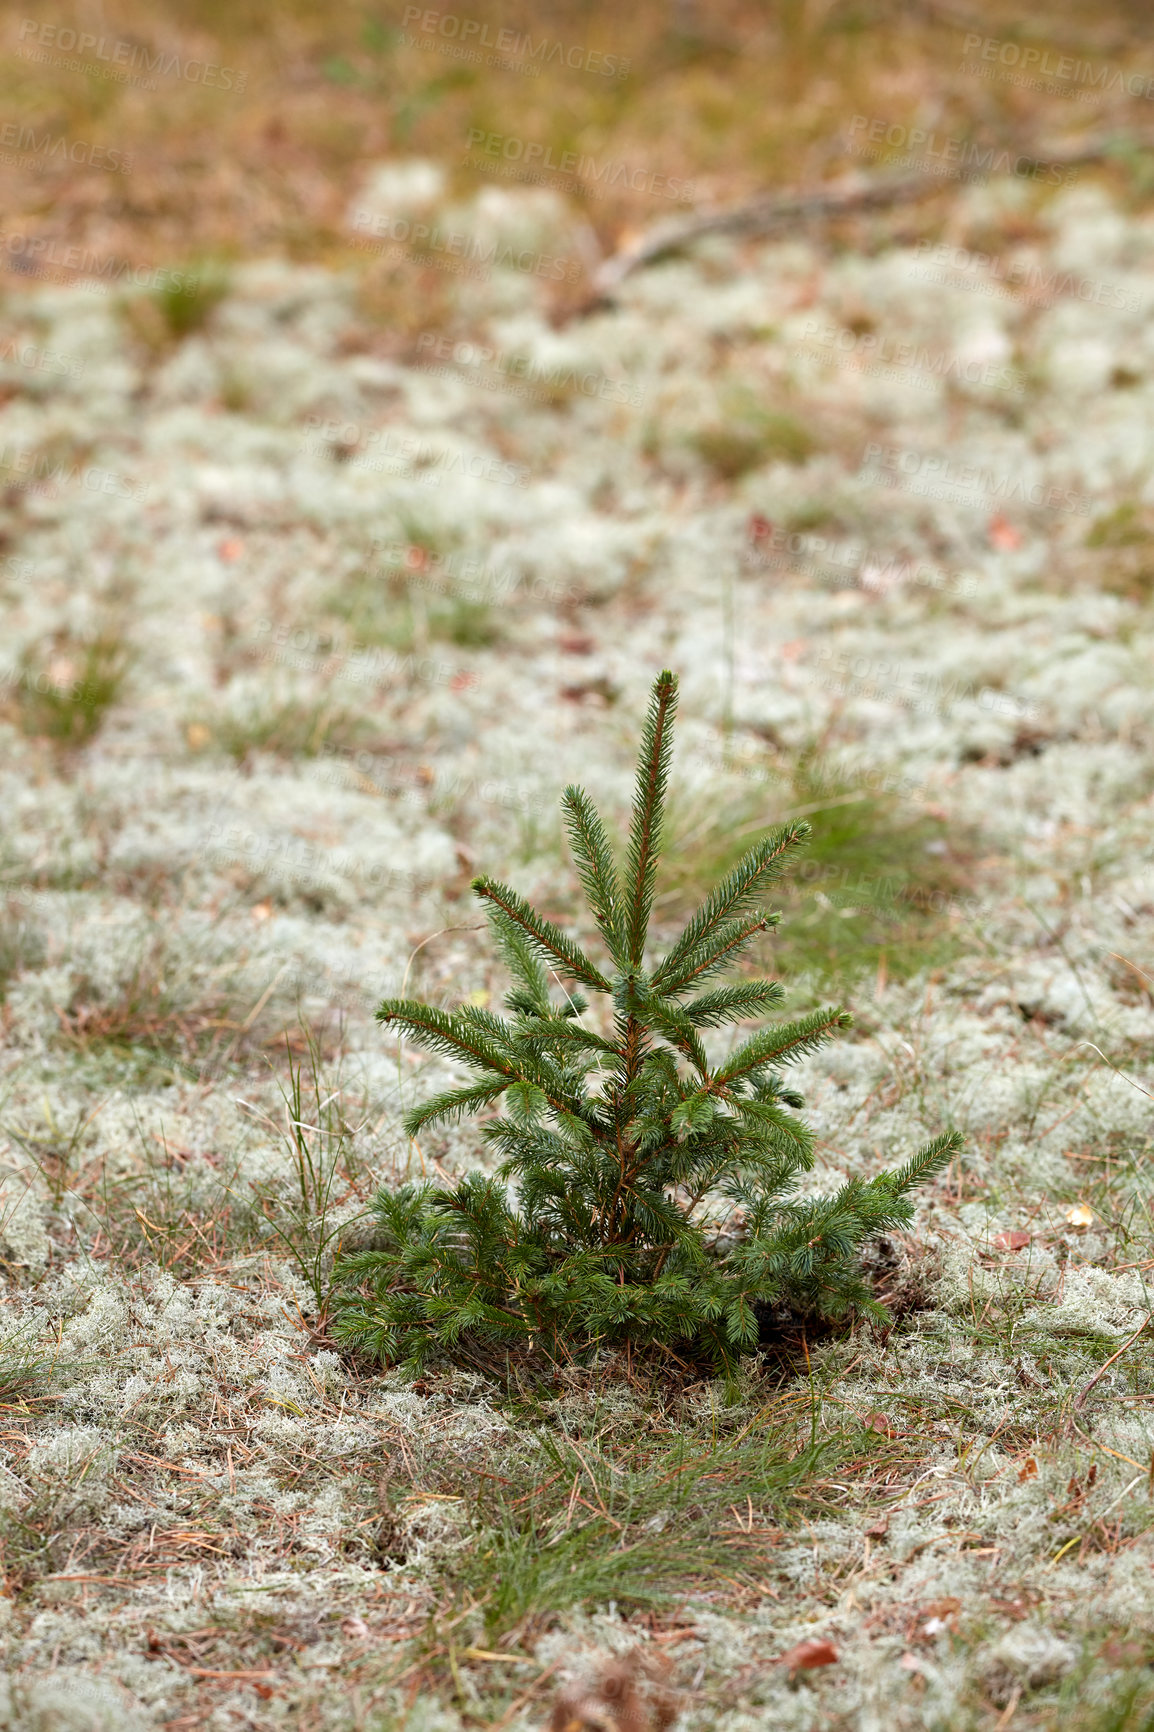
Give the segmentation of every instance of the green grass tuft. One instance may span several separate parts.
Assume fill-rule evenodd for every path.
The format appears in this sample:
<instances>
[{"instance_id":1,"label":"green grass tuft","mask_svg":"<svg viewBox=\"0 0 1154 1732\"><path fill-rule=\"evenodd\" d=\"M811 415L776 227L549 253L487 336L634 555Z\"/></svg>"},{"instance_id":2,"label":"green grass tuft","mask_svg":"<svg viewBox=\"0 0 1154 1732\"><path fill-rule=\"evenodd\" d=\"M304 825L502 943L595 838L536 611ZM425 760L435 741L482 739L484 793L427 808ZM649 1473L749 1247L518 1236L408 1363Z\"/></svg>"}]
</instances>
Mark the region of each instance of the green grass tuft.
<instances>
[{"instance_id":1,"label":"green grass tuft","mask_svg":"<svg viewBox=\"0 0 1154 1732\"><path fill-rule=\"evenodd\" d=\"M0 907L0 1005L4 1002L9 985L24 971L42 965L46 951L43 934L20 904L16 897L9 897Z\"/></svg>"},{"instance_id":2,"label":"green grass tuft","mask_svg":"<svg viewBox=\"0 0 1154 1732\"><path fill-rule=\"evenodd\" d=\"M62 748L85 746L99 732L110 709L120 697L132 655L122 636L110 629L90 640L60 637L51 646L26 653L21 662L10 705L21 731L30 737L45 738Z\"/></svg>"},{"instance_id":3,"label":"green grass tuft","mask_svg":"<svg viewBox=\"0 0 1154 1732\"><path fill-rule=\"evenodd\" d=\"M846 990L880 970L896 981L948 962L962 945L961 918L972 889L972 840L891 793L855 786L852 774L806 756L776 776L767 768L753 786L733 785L729 796L681 798L672 811L671 865L656 909L663 924L674 921L699 899L706 885L737 861L751 837L768 824L804 813L812 829L805 857L779 894L782 922L764 941L763 953L776 973L803 977L816 986Z\"/></svg>"},{"instance_id":4,"label":"green grass tuft","mask_svg":"<svg viewBox=\"0 0 1154 1732\"><path fill-rule=\"evenodd\" d=\"M158 285L144 293L126 296L121 303L122 316L132 333L154 357L160 358L175 345L204 328L215 309L228 294L231 286L230 273L219 265L209 264L200 267L166 272Z\"/></svg>"},{"instance_id":5,"label":"green grass tuft","mask_svg":"<svg viewBox=\"0 0 1154 1732\"><path fill-rule=\"evenodd\" d=\"M289 759L317 757L331 751L345 751L362 745L371 732L365 720L327 699L312 701L295 697L278 699L265 697L248 706L237 705L214 718L189 724L199 740L202 728L208 731L207 743L243 764L259 752Z\"/></svg>"},{"instance_id":6,"label":"green grass tuft","mask_svg":"<svg viewBox=\"0 0 1154 1732\"><path fill-rule=\"evenodd\" d=\"M174 339L180 340L203 328L214 310L227 295L231 287L229 274L222 269L209 267L196 271L173 274L173 280L165 283L153 291L153 299Z\"/></svg>"},{"instance_id":7,"label":"green grass tuft","mask_svg":"<svg viewBox=\"0 0 1154 1732\"><path fill-rule=\"evenodd\" d=\"M489 648L505 636L498 616L488 601L454 593L448 579L442 588L423 578L420 572L394 569L383 572L363 572L354 577L329 598L329 611L347 623L351 637L359 646L388 648L400 653L423 652L430 643L448 643L463 649Z\"/></svg>"},{"instance_id":8,"label":"green grass tuft","mask_svg":"<svg viewBox=\"0 0 1154 1732\"><path fill-rule=\"evenodd\" d=\"M796 1421L749 1424L732 1436L678 1435L615 1448L555 1431L536 1434L541 1454L509 1487L490 1475L472 1480L471 1517L478 1538L447 1578L455 1600L479 1607L488 1642L500 1641L532 1620L574 1608L615 1602L622 1608L662 1605L713 1583L719 1574L756 1579L765 1570L783 1523L796 1520L803 1507L796 1497L848 1450L849 1433L826 1436L816 1443L799 1442Z\"/></svg>"}]
</instances>

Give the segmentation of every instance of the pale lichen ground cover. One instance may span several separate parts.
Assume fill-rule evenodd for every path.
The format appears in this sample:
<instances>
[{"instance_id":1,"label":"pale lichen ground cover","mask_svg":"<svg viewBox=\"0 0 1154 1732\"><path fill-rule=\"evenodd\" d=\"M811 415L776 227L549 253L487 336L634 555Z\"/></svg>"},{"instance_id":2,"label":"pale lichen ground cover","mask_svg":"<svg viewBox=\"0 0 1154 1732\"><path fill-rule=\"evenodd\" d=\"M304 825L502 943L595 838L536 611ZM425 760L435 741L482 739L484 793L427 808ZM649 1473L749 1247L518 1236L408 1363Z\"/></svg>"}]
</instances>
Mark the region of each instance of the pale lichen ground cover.
<instances>
[{"instance_id":1,"label":"pale lichen ground cover","mask_svg":"<svg viewBox=\"0 0 1154 1732\"><path fill-rule=\"evenodd\" d=\"M1149 1081L1154 983L1150 506L1154 227L1081 184L1033 212L1020 185L965 192L949 240L999 233L1005 258L1053 276L1046 295L1008 296L993 268L968 265L937 281L916 241L839 254L812 237L743 248L715 242L630 281L617 307L554 330L532 273L504 270L457 285L461 335L382 359L354 278L270 262L243 267L201 328L160 351L143 347L117 298L72 288L35 290L5 306L5 328L71 360L69 371L4 366L3 1077L0 1118L5 1276L0 1724L24 1728L539 1725L566 1670L631 1644L668 1657L686 1728L1095 1724L1154 1655L1149 1338ZM883 1247L878 1270L902 1311L894 1332L827 1338L751 1377L735 1407L717 1385L648 1394L639 1379L574 1376L528 1410L461 1372L408 1381L344 1363L317 1329L317 1300L286 1245L302 1247L281 1092L311 1026L324 1052L313 1146L336 1165L332 1219L351 1236L373 1183L479 1161L470 1127L409 1146L399 1114L442 1070L382 1038L371 1012L386 991L461 998L500 992L466 887L474 870L502 872L563 917L575 906L554 800L572 778L621 816L648 682L666 664L682 675L678 788L688 869L790 807L790 767L816 752L840 791L809 802L817 831L857 792L899 787L902 811L938 824L926 860L957 858L921 954L878 957L846 986L858 1031L805 1068L822 1185L895 1162L951 1122L968 1134L966 1160L929 1191L908 1244ZM680 1429L693 1450L778 1433L785 1453L828 1437L832 1453L772 1509L726 1477L727 1506L603 1503L629 1452L661 1452ZM495 1577L515 1567L499 1523L551 1471L543 1437L568 1438L594 1465L565 1479L547 1533L601 1551L596 1592L501 1610ZM637 1613L627 1547L682 1523L698 1548L725 1527L735 1562L694 1564L660 1607ZM567 257L566 213L547 195L487 190L451 222ZM849 855L841 877L811 881L797 920L856 921L894 893ZM90 725L68 706L94 636L124 663ZM837 1662L796 1676L773 1660L811 1636L832 1641ZM791 1009L826 991L816 975L791 984Z\"/></svg>"}]
</instances>

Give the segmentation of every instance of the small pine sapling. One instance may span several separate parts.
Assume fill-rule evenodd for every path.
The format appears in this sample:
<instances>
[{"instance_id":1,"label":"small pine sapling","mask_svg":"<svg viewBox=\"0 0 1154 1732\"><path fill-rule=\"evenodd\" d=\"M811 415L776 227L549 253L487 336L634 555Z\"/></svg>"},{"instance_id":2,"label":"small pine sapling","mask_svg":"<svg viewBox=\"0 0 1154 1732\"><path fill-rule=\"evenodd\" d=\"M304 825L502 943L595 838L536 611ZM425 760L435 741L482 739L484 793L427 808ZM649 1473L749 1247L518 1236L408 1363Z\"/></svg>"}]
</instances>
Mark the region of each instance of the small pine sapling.
<instances>
[{"instance_id":1,"label":"small pine sapling","mask_svg":"<svg viewBox=\"0 0 1154 1732\"><path fill-rule=\"evenodd\" d=\"M406 999L384 1001L376 1015L383 1024L475 1072L475 1081L436 1095L406 1114L406 1131L500 1104L479 1130L500 1160L496 1177L473 1172L451 1188L425 1184L378 1193L376 1246L344 1261L336 1327L346 1345L415 1369L439 1354L492 1365L521 1350L563 1361L604 1343L648 1346L705 1361L728 1375L759 1342L758 1307L781 1303L821 1317L888 1316L865 1282L857 1256L863 1240L912 1220L911 1193L961 1148L958 1133L943 1134L901 1166L870 1180L852 1179L833 1195L797 1198L796 1179L813 1163L813 1136L795 1111L804 1105L779 1068L812 1052L852 1019L834 1007L763 1028L717 1058L707 1050L706 1031L763 1018L785 997L777 981L717 979L780 916L763 911L762 899L810 833L805 822L789 822L760 839L716 887L663 956L650 959L647 944L669 771L678 682L664 671L654 684L641 747L626 857L620 871L598 813L582 788L568 786L561 801L576 868L608 961L599 963L509 886L485 876L472 884L513 981L503 1017L471 1004L449 1011ZM612 1001L602 1034L582 1020L589 1002L581 988ZM724 1202L741 1225L731 1234L709 1233L709 1212Z\"/></svg>"}]
</instances>

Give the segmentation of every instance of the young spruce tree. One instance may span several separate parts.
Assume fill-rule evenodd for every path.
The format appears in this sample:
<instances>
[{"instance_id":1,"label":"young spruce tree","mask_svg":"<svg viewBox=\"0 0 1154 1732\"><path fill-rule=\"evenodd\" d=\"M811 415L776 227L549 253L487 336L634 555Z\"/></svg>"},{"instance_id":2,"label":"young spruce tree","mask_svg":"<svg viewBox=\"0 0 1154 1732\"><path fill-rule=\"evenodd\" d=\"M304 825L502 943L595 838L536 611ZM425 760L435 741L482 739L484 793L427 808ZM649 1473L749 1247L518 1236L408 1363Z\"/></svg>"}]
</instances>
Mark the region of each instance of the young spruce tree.
<instances>
[{"instance_id":1,"label":"young spruce tree","mask_svg":"<svg viewBox=\"0 0 1154 1732\"><path fill-rule=\"evenodd\" d=\"M833 1195L795 1198L797 1176L812 1165L813 1134L793 1112L804 1104L778 1068L815 1050L852 1019L834 1007L760 1029L711 1062L704 1031L766 1017L785 996L778 982L749 979L716 983L753 940L778 922L761 901L810 832L806 823L787 823L756 843L710 895L663 957L650 957L647 944L671 754L677 680L666 671L654 683L641 749L627 853L620 871L599 815L581 787L567 787L562 804L576 867L608 960L599 963L507 885L484 876L473 883L514 983L504 1000L507 1018L468 1004L450 1012L412 1000L386 1000L376 1014L382 1023L474 1071L477 1080L437 1095L407 1113L406 1131L501 1103L479 1131L501 1159L496 1178L472 1173L450 1189L425 1183L376 1196L377 1247L344 1262L336 1330L347 1344L414 1368L441 1354L490 1363L522 1349L561 1359L610 1343L663 1346L728 1372L759 1342L757 1306L778 1302L832 1319L860 1312L884 1319L856 1260L864 1239L912 1219L911 1192L961 1147L957 1133L942 1135L904 1165L868 1181L852 1179ZM709 1236L704 1210L725 1200L744 1217L724 1249ZM612 1000L611 1032L604 1036L581 1021L588 1004L582 988Z\"/></svg>"}]
</instances>

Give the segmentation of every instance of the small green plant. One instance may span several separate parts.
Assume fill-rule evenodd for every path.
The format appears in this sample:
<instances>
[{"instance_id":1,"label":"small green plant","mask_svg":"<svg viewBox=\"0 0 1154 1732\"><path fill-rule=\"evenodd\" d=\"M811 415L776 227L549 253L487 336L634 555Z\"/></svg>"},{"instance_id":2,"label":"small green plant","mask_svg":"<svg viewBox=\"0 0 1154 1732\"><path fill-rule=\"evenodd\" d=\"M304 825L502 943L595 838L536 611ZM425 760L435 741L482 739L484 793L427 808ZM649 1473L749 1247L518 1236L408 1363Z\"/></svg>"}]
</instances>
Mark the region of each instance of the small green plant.
<instances>
[{"instance_id":1,"label":"small green plant","mask_svg":"<svg viewBox=\"0 0 1154 1732\"><path fill-rule=\"evenodd\" d=\"M76 1175L78 1156L84 1148L85 1134L95 1115L78 1110L71 1130L59 1124L46 1100L43 1109L47 1134L37 1126L21 1126L4 1122L1 1127L8 1138L20 1148L36 1167L45 1183L54 1209L59 1211Z\"/></svg>"},{"instance_id":2,"label":"small green plant","mask_svg":"<svg viewBox=\"0 0 1154 1732\"><path fill-rule=\"evenodd\" d=\"M302 1024L306 1052L294 1066L292 1045L285 1034L290 1087L280 1086L285 1112L284 1138L292 1170L292 1182L287 1201L265 1190L258 1199L273 1236L312 1291L320 1317L325 1315L334 1264L339 1254L340 1242L350 1223L343 1207L353 1190L352 1132L339 1105L340 1090L326 1088L320 1046L311 1030Z\"/></svg>"},{"instance_id":3,"label":"small green plant","mask_svg":"<svg viewBox=\"0 0 1154 1732\"><path fill-rule=\"evenodd\" d=\"M55 1351L34 1339L27 1328L18 1328L0 1336L0 1409L23 1402L27 1397L40 1392L49 1380L55 1365Z\"/></svg>"},{"instance_id":4,"label":"small green plant","mask_svg":"<svg viewBox=\"0 0 1154 1732\"><path fill-rule=\"evenodd\" d=\"M567 787L561 802L582 887L609 961L605 968L508 886L486 877L473 882L514 983L504 1002L509 1019L469 1004L450 1012L412 1000L386 1000L376 1014L384 1024L478 1073L476 1082L440 1093L406 1115L406 1130L503 1103L480 1134L503 1160L496 1178L474 1172L451 1189L427 1184L377 1193L378 1245L345 1262L336 1324L341 1339L386 1361L418 1366L441 1352L488 1364L517 1349L561 1360L602 1344L625 1343L705 1360L729 1373L759 1341L759 1308L782 1303L831 1318L886 1314L864 1280L856 1254L866 1237L912 1219L911 1192L961 1147L957 1134L944 1134L901 1167L867 1182L853 1178L833 1196L799 1199L791 1193L813 1159L813 1134L791 1110L804 1105L777 1068L815 1050L852 1019L834 1007L760 1030L714 1060L705 1046L708 1031L765 1017L784 997L780 984L760 979L709 986L775 919L760 903L809 833L805 822L788 823L757 841L709 895L662 958L649 961L647 947L671 755L677 681L665 671L656 680L644 730L624 873L619 874L601 819L582 788ZM549 974L610 1001L604 1034L582 1021L589 1002L578 989L551 997Z\"/></svg>"}]
</instances>

